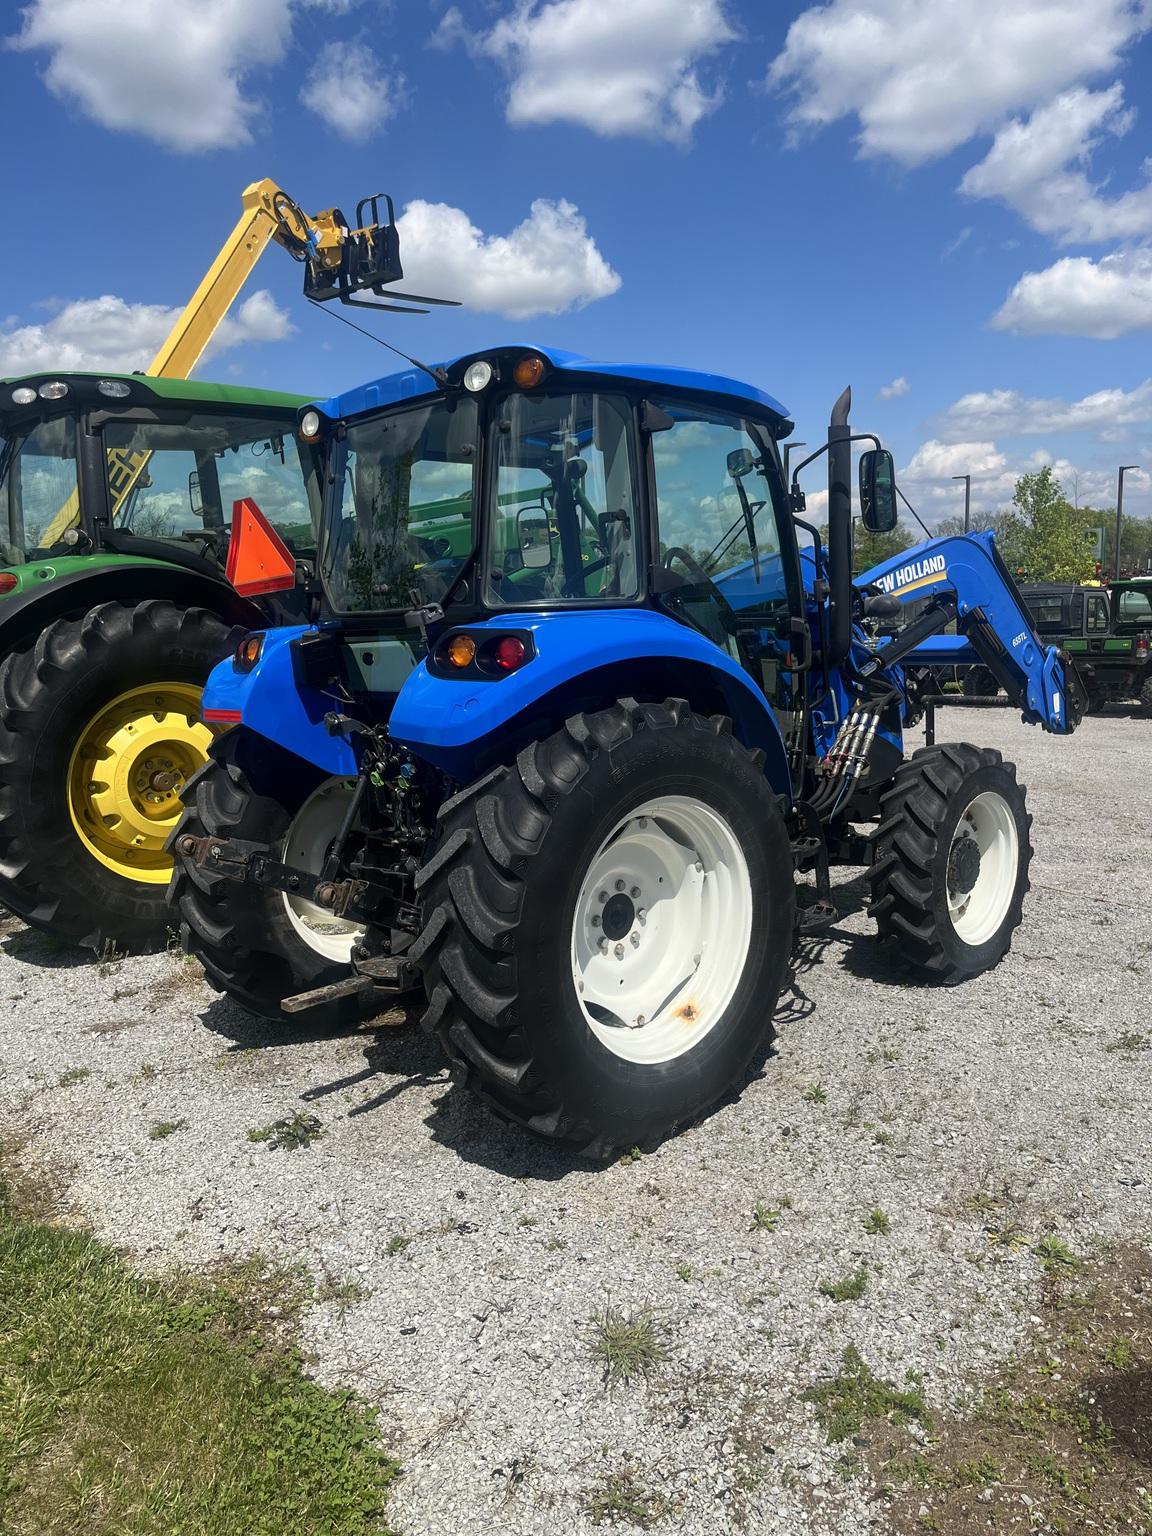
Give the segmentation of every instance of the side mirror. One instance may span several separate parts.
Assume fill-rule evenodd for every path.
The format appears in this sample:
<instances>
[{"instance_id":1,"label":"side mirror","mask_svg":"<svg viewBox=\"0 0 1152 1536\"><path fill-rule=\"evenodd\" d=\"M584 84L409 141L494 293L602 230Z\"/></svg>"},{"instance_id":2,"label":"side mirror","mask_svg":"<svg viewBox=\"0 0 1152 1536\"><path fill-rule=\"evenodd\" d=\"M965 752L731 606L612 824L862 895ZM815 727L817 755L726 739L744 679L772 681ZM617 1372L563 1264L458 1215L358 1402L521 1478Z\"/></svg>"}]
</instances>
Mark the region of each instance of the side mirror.
<instances>
[{"instance_id":1,"label":"side mirror","mask_svg":"<svg viewBox=\"0 0 1152 1536\"><path fill-rule=\"evenodd\" d=\"M546 569L552 565L552 537L547 515L536 507L525 507L519 511L516 523L519 549L523 569Z\"/></svg>"},{"instance_id":2,"label":"side mirror","mask_svg":"<svg viewBox=\"0 0 1152 1536\"><path fill-rule=\"evenodd\" d=\"M861 520L864 527L869 533L880 534L891 532L897 526L898 514L894 466L891 451L882 449L864 451L859 460L859 485Z\"/></svg>"},{"instance_id":3,"label":"side mirror","mask_svg":"<svg viewBox=\"0 0 1152 1536\"><path fill-rule=\"evenodd\" d=\"M742 478L752 472L756 465L756 458L750 449L740 448L729 452L727 456L727 470L729 475L734 481Z\"/></svg>"}]
</instances>

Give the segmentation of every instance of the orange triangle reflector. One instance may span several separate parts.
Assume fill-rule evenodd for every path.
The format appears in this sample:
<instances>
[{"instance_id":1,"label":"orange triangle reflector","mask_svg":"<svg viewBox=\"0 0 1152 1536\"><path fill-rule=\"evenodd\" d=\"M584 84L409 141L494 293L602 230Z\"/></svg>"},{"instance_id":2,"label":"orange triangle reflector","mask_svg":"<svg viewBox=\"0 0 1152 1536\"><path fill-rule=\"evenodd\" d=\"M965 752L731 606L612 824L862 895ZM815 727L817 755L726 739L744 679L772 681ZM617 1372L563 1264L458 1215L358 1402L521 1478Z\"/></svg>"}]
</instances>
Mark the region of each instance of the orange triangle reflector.
<instances>
[{"instance_id":1,"label":"orange triangle reflector","mask_svg":"<svg viewBox=\"0 0 1152 1536\"><path fill-rule=\"evenodd\" d=\"M294 557L253 499L244 498L234 502L232 524L225 571L226 578L241 595L248 596L292 588L296 579L296 563Z\"/></svg>"}]
</instances>

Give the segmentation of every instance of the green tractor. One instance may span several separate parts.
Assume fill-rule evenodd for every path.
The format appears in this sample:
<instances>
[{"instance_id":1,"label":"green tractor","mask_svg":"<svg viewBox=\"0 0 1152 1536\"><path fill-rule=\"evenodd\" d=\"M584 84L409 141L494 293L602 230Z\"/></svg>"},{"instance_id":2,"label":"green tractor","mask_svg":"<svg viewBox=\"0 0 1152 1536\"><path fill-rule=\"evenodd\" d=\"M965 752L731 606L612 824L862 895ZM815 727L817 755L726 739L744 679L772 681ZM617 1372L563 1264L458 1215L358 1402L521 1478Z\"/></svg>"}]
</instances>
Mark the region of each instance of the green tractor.
<instances>
[{"instance_id":1,"label":"green tractor","mask_svg":"<svg viewBox=\"0 0 1152 1536\"><path fill-rule=\"evenodd\" d=\"M165 945L168 920L165 898L172 862L163 845L179 814L181 786L204 760L213 735L200 716L200 689L210 670L249 628L306 620L310 599L307 572L314 555L318 483L314 449L296 431L301 397L276 392L139 375L51 373L0 381L0 902L31 925L62 940L103 950L149 950ZM233 506L244 499L255 503L282 543L283 589L255 603L226 579Z\"/></svg>"}]
</instances>

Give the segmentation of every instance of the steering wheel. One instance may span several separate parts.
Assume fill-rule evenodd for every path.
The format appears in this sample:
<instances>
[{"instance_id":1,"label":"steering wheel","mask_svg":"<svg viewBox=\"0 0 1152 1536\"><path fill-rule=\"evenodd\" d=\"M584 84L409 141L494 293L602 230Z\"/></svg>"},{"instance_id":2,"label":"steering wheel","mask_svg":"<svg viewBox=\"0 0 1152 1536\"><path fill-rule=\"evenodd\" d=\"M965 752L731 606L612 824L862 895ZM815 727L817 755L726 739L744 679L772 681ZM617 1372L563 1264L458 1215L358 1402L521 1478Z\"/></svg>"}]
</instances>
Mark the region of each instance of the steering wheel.
<instances>
[{"instance_id":1,"label":"steering wheel","mask_svg":"<svg viewBox=\"0 0 1152 1536\"><path fill-rule=\"evenodd\" d=\"M710 591L725 614L735 621L737 616L731 604L717 585L690 552L679 546L671 546L665 552L662 563L665 568L670 568L673 561L677 561L687 569L697 583Z\"/></svg>"}]
</instances>

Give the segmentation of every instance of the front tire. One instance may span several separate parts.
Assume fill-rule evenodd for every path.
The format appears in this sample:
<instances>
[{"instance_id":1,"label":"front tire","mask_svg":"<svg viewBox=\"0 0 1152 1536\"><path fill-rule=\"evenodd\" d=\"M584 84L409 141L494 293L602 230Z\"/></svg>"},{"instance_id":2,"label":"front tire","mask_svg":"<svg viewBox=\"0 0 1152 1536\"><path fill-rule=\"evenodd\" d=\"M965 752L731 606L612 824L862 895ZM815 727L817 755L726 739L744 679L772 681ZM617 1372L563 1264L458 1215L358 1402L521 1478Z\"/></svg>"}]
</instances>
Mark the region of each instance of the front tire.
<instances>
[{"instance_id":1,"label":"front tire","mask_svg":"<svg viewBox=\"0 0 1152 1536\"><path fill-rule=\"evenodd\" d=\"M752 1059L770 1043L774 1008L791 950L795 905L790 844L778 803L754 756L735 740L725 719L706 720L673 699L661 705L628 702L570 719L562 729L451 799L441 810L439 849L418 876L426 926L412 953L422 957L429 1007L423 1025L440 1040L452 1063L454 1077L506 1118L597 1157L631 1145L648 1146L696 1119L744 1082Z\"/></svg>"},{"instance_id":2,"label":"front tire","mask_svg":"<svg viewBox=\"0 0 1152 1536\"><path fill-rule=\"evenodd\" d=\"M0 901L32 926L70 943L125 952L162 949L168 933L167 887L172 865L164 843L179 814L181 789L203 762L213 734L200 720L200 693L210 670L231 648L235 632L212 611L153 599L135 604L107 601L80 618L61 618L48 625L29 648L8 654L0 668Z\"/></svg>"},{"instance_id":3,"label":"front tire","mask_svg":"<svg viewBox=\"0 0 1152 1536\"><path fill-rule=\"evenodd\" d=\"M874 861L868 876L873 890L870 913L876 917L880 939L914 976L929 982L954 983L992 969L1009 949L1012 935L1021 920L1031 855L1025 790L999 752L966 744L942 744L921 749L901 765L880 802L881 822L874 836Z\"/></svg>"},{"instance_id":4,"label":"front tire","mask_svg":"<svg viewBox=\"0 0 1152 1536\"><path fill-rule=\"evenodd\" d=\"M980 666L971 666L965 673L962 682L962 694L968 698L995 698L999 692L999 684L988 668Z\"/></svg>"}]
</instances>

